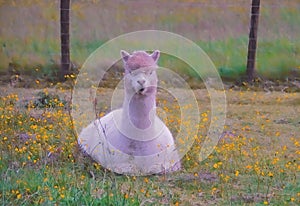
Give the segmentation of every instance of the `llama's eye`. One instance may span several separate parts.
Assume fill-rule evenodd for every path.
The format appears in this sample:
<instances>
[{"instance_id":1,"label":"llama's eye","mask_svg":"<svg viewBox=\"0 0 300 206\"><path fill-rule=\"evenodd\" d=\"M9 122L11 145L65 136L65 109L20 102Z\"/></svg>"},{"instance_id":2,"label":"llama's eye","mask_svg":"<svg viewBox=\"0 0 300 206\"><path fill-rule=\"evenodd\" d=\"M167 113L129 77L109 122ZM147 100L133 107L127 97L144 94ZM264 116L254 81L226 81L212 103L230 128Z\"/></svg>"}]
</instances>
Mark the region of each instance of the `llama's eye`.
<instances>
[{"instance_id":1,"label":"llama's eye","mask_svg":"<svg viewBox=\"0 0 300 206\"><path fill-rule=\"evenodd\" d=\"M151 72L148 74L152 75L153 73L153 71L149 71Z\"/></svg>"}]
</instances>

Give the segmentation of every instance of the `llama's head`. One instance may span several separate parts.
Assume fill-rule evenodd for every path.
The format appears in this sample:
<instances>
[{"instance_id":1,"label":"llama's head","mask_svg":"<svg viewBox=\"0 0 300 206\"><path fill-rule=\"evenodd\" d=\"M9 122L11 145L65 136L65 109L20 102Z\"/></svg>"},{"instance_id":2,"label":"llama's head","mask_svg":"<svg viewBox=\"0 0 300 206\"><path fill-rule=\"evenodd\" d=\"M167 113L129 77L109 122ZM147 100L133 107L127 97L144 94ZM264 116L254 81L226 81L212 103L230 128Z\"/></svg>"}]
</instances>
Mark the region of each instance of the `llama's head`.
<instances>
[{"instance_id":1,"label":"llama's head","mask_svg":"<svg viewBox=\"0 0 300 206\"><path fill-rule=\"evenodd\" d=\"M131 54L127 53L128 52L121 50L121 54L124 65L125 73L125 90L130 93L139 95L144 96L148 96L148 95L156 93L157 79L156 68L157 70L157 62L159 58L160 52L157 50L150 54L149 54L144 51L136 51Z\"/></svg>"}]
</instances>

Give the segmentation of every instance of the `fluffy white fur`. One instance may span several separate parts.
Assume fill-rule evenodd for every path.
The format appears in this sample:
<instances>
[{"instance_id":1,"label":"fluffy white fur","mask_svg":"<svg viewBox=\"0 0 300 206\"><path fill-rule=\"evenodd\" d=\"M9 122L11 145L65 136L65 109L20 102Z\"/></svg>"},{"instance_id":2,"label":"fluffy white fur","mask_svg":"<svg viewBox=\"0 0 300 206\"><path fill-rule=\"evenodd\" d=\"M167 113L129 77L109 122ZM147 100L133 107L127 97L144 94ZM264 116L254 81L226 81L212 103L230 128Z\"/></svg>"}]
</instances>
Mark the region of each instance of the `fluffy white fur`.
<instances>
[{"instance_id":1,"label":"fluffy white fur","mask_svg":"<svg viewBox=\"0 0 300 206\"><path fill-rule=\"evenodd\" d=\"M160 120L156 114L156 102L157 80L156 70L160 52L155 50L151 55L143 51L138 51L131 54L121 50L121 54L124 65L125 73L124 82L125 96L122 108L115 110L98 120L96 120L81 131L78 140L84 151L105 167L117 173L135 175L159 173L178 170L180 166L179 158L176 150L173 138L171 133L164 123Z\"/></svg>"}]
</instances>

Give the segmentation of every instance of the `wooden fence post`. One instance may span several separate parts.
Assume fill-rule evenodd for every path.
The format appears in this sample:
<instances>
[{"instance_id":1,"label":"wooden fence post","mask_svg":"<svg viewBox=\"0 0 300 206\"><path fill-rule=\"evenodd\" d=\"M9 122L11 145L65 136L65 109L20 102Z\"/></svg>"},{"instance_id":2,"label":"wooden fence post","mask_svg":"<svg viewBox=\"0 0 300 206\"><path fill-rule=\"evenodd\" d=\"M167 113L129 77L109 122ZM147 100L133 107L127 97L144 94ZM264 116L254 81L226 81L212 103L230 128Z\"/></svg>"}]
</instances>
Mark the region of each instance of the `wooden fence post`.
<instances>
[{"instance_id":1,"label":"wooden fence post","mask_svg":"<svg viewBox=\"0 0 300 206\"><path fill-rule=\"evenodd\" d=\"M60 3L60 25L61 31L60 29L61 41L61 69L60 78L61 80L65 80L65 75L68 74L68 73L70 69L70 45L69 36L70 20L70 16L69 18L70 12L70 0L61 0Z\"/></svg>"},{"instance_id":2,"label":"wooden fence post","mask_svg":"<svg viewBox=\"0 0 300 206\"><path fill-rule=\"evenodd\" d=\"M247 65L246 74L249 82L253 81L255 73L255 64L256 58L257 38L257 32L258 28L259 16L260 0L252 0L251 15L251 19L249 36L248 51L247 61Z\"/></svg>"}]
</instances>

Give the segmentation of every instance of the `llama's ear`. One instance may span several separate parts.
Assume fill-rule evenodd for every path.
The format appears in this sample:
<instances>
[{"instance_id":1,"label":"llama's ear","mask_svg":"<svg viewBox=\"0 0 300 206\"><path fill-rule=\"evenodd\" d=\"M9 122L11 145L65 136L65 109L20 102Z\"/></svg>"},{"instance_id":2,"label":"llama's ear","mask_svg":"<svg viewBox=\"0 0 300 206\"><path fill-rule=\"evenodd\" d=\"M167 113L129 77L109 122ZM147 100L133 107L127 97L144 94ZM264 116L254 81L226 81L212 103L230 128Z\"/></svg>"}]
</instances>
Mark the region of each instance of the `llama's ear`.
<instances>
[{"instance_id":1,"label":"llama's ear","mask_svg":"<svg viewBox=\"0 0 300 206\"><path fill-rule=\"evenodd\" d=\"M130 56L131 55L127 52L123 50L120 51L120 53L123 61L125 64L128 60Z\"/></svg>"},{"instance_id":2,"label":"llama's ear","mask_svg":"<svg viewBox=\"0 0 300 206\"><path fill-rule=\"evenodd\" d=\"M160 56L160 51L159 50L155 50L150 56L152 57L155 62L157 62Z\"/></svg>"}]
</instances>

